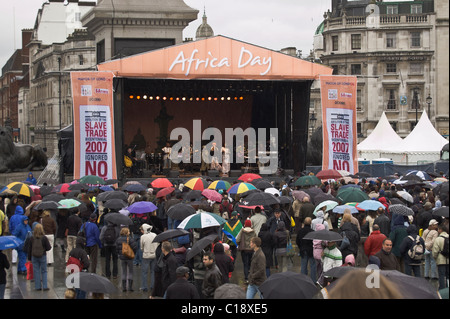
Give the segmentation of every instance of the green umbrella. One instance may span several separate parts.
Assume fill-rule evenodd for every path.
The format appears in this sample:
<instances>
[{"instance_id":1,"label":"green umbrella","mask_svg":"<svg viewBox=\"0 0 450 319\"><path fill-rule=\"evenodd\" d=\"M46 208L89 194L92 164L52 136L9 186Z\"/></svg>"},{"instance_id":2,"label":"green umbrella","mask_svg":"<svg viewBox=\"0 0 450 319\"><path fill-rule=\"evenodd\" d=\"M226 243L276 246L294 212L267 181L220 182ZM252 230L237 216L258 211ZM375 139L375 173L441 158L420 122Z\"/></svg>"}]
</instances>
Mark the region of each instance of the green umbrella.
<instances>
[{"instance_id":1,"label":"green umbrella","mask_svg":"<svg viewBox=\"0 0 450 319\"><path fill-rule=\"evenodd\" d=\"M306 186L310 186L321 185L321 180L316 177L317 176L311 175L305 175L307 176L302 176L297 179L294 184L295 186L299 186L303 187Z\"/></svg>"},{"instance_id":2,"label":"green umbrella","mask_svg":"<svg viewBox=\"0 0 450 319\"><path fill-rule=\"evenodd\" d=\"M67 209L77 207L82 204L81 203L81 202L75 199L69 198L70 199L65 199L61 200L58 202L61 206L60 209Z\"/></svg>"},{"instance_id":3,"label":"green umbrella","mask_svg":"<svg viewBox=\"0 0 450 319\"><path fill-rule=\"evenodd\" d=\"M363 191L357 188L351 187L347 187L349 188L340 189L337 194L336 197L338 200L345 204L346 203L353 202L357 202L359 203L364 201L370 199L368 195Z\"/></svg>"},{"instance_id":4,"label":"green umbrella","mask_svg":"<svg viewBox=\"0 0 450 319\"><path fill-rule=\"evenodd\" d=\"M87 175L82 177L78 180L80 184L81 183L95 185L99 184L104 185L106 185L106 183L104 179L98 176L94 175Z\"/></svg>"}]
</instances>

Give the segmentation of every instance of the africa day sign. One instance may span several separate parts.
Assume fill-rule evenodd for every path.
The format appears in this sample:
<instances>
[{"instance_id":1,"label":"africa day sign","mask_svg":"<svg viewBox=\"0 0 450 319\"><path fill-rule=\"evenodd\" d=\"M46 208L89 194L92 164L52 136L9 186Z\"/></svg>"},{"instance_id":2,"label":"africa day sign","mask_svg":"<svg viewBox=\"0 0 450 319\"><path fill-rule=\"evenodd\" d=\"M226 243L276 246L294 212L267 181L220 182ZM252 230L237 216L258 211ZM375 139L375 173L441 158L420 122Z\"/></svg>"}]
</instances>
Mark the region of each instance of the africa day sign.
<instances>
[{"instance_id":1,"label":"africa day sign","mask_svg":"<svg viewBox=\"0 0 450 319\"><path fill-rule=\"evenodd\" d=\"M358 171L357 152L356 119L356 93L357 79L353 76L320 76L321 88L322 111L323 125L323 154L322 169L328 169L345 170L353 174Z\"/></svg>"},{"instance_id":2,"label":"africa day sign","mask_svg":"<svg viewBox=\"0 0 450 319\"><path fill-rule=\"evenodd\" d=\"M74 133L74 180L87 175L96 175L105 179L116 179L116 168L113 117L113 94L112 90L113 76L111 72L71 72L74 119L73 121Z\"/></svg>"}]
</instances>

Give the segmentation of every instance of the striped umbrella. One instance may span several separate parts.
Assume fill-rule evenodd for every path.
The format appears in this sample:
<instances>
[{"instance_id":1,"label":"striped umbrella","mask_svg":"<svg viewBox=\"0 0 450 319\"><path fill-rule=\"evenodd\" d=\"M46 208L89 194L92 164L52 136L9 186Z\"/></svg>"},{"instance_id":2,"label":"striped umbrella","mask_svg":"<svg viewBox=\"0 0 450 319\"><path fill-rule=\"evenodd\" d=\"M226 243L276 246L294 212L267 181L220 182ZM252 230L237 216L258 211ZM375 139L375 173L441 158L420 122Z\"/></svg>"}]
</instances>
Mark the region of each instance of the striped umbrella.
<instances>
[{"instance_id":1,"label":"striped umbrella","mask_svg":"<svg viewBox=\"0 0 450 319\"><path fill-rule=\"evenodd\" d=\"M231 186L227 191L228 194L240 194L253 189L255 189L257 188L253 185L249 183L241 182L242 183L237 183Z\"/></svg>"},{"instance_id":2,"label":"striped umbrella","mask_svg":"<svg viewBox=\"0 0 450 319\"><path fill-rule=\"evenodd\" d=\"M189 180L183 185L193 190L202 190L208 187L208 184L204 179L200 178L193 178Z\"/></svg>"},{"instance_id":3,"label":"striped umbrella","mask_svg":"<svg viewBox=\"0 0 450 319\"><path fill-rule=\"evenodd\" d=\"M218 190L221 189L226 191L227 190L231 187L231 184L229 182L222 180L217 180L213 182L208 186L208 189Z\"/></svg>"},{"instance_id":4,"label":"striped umbrella","mask_svg":"<svg viewBox=\"0 0 450 319\"><path fill-rule=\"evenodd\" d=\"M32 189L26 183L18 182L14 182L9 184L5 187L10 190L17 193L17 194L22 195L27 197L31 197L34 196L34 193Z\"/></svg>"},{"instance_id":5,"label":"striped umbrella","mask_svg":"<svg viewBox=\"0 0 450 319\"><path fill-rule=\"evenodd\" d=\"M220 226L226 223L226 220L218 215L206 212L201 212L187 217L181 222L177 228L183 229L202 228L217 226Z\"/></svg>"}]
</instances>

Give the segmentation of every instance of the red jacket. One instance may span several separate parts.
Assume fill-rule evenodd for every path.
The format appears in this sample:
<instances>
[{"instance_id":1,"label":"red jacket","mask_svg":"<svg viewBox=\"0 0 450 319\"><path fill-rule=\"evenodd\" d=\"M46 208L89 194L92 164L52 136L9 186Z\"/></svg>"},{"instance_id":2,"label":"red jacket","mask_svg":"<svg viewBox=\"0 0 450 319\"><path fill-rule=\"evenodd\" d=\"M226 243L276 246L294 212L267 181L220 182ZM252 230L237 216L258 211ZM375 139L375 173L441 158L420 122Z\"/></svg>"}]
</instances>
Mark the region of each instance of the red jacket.
<instances>
[{"instance_id":1,"label":"red jacket","mask_svg":"<svg viewBox=\"0 0 450 319\"><path fill-rule=\"evenodd\" d=\"M369 257L372 255L376 254L377 252L381 250L383 241L386 237L384 234L380 233L380 230L375 230L369 235L364 244L364 248L365 254Z\"/></svg>"}]
</instances>

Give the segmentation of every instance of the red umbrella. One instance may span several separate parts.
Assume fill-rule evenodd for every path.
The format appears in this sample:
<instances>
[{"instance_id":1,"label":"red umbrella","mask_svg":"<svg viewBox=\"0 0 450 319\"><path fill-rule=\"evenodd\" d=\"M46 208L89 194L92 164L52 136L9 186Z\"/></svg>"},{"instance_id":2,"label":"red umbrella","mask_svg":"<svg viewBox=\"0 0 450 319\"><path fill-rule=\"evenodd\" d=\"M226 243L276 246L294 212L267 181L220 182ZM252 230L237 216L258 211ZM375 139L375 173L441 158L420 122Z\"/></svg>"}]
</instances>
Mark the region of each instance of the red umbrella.
<instances>
[{"instance_id":1,"label":"red umbrella","mask_svg":"<svg viewBox=\"0 0 450 319\"><path fill-rule=\"evenodd\" d=\"M250 182L256 179L261 179L262 177L260 175L252 173L246 173L242 175L238 178L238 180L246 182Z\"/></svg>"},{"instance_id":2,"label":"red umbrella","mask_svg":"<svg viewBox=\"0 0 450 319\"><path fill-rule=\"evenodd\" d=\"M341 173L334 169L324 169L326 170L322 170L316 174L316 177L320 179L337 179L343 177Z\"/></svg>"},{"instance_id":3,"label":"red umbrella","mask_svg":"<svg viewBox=\"0 0 450 319\"><path fill-rule=\"evenodd\" d=\"M68 188L72 185L68 183L57 184L52 190L51 193L59 193L63 194L71 192L72 191Z\"/></svg>"},{"instance_id":4,"label":"red umbrella","mask_svg":"<svg viewBox=\"0 0 450 319\"><path fill-rule=\"evenodd\" d=\"M174 185L166 178L156 178L155 180L151 182L152 187L155 188L162 188L171 187Z\"/></svg>"},{"instance_id":5,"label":"red umbrella","mask_svg":"<svg viewBox=\"0 0 450 319\"><path fill-rule=\"evenodd\" d=\"M174 187L167 187L157 192L156 197L157 198L163 197L168 195L172 193L175 189Z\"/></svg>"},{"instance_id":6,"label":"red umbrella","mask_svg":"<svg viewBox=\"0 0 450 319\"><path fill-rule=\"evenodd\" d=\"M216 191L211 189L204 189L201 194L206 197L206 198L216 202L221 202L222 200L222 195Z\"/></svg>"}]
</instances>

